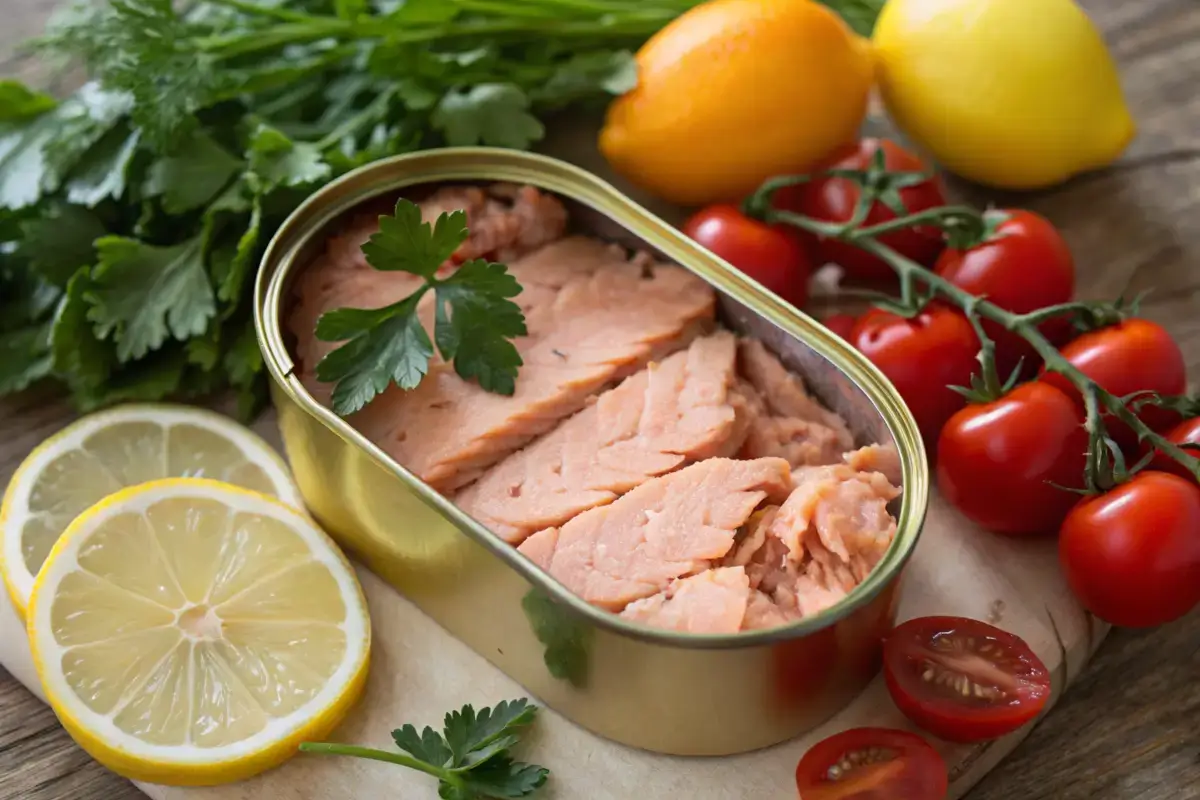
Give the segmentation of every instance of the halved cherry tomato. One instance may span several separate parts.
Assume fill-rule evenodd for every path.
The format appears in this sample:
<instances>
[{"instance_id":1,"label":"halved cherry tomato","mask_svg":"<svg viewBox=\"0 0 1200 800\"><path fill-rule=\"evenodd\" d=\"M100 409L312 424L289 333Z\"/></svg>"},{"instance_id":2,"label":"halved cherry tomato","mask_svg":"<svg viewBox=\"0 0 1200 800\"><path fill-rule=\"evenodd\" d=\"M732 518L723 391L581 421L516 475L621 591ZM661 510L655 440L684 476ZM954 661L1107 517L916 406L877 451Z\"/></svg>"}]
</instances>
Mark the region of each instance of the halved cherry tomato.
<instances>
[{"instance_id":1,"label":"halved cherry tomato","mask_svg":"<svg viewBox=\"0 0 1200 800\"><path fill-rule=\"evenodd\" d=\"M1177 445L1200 445L1200 417L1185 420L1164 435L1171 442ZM1195 477L1181 464L1172 458L1159 452L1150 464L1152 469L1173 473L1194 481ZM1200 447L1196 448L1187 448L1187 452L1200 459Z\"/></svg>"},{"instance_id":2,"label":"halved cherry tomato","mask_svg":"<svg viewBox=\"0 0 1200 800\"><path fill-rule=\"evenodd\" d=\"M773 204L778 208L793 211L822 221L843 222L851 219L861 193L860 187L848 178L821 178L776 192ZM895 172L929 172L929 167L918 157L891 140L866 138L835 156L828 168L864 170L869 166L876 151L882 147L887 170ZM891 280L895 274L883 261L850 244L833 239L820 240L817 253L819 264L832 262L840 265L849 279L869 281ZM881 243L922 264L932 264L943 246L942 236L937 229L926 226L892 232L878 238ZM946 204L940 180L934 178L899 190L898 194L908 212L914 213ZM883 203L875 201L863 225L872 225L895 219L897 215Z\"/></svg>"},{"instance_id":3,"label":"halved cherry tomato","mask_svg":"<svg viewBox=\"0 0 1200 800\"><path fill-rule=\"evenodd\" d=\"M1021 210L987 211L988 216L995 224L993 238L968 250L946 249L939 256L935 266L936 273L963 289L1014 313L1025 313L1071 301L1074 291L1075 271L1073 257L1063 237L1049 221L1033 212ZM1036 369L1036 353L1025 340L1005 330L995 323L984 320L984 329L996 343L997 364L1002 376L1009 375L1023 358L1030 374ZM1048 321L1040 326L1044 335L1057 345L1065 342L1071 336L1068 319L1060 318Z\"/></svg>"},{"instance_id":4,"label":"halved cherry tomato","mask_svg":"<svg viewBox=\"0 0 1200 800\"><path fill-rule=\"evenodd\" d=\"M1200 488L1193 482L1169 473L1142 470L1129 481L1105 493L1083 499L1070 511L1060 531L1059 556L1070 587L1086 608L1109 623L1127 627L1149 627L1173 621L1200 604Z\"/></svg>"},{"instance_id":5,"label":"halved cherry tomato","mask_svg":"<svg viewBox=\"0 0 1200 800\"><path fill-rule=\"evenodd\" d=\"M958 617L922 617L899 625L886 640L884 650L884 673L889 692L900 710L915 724L941 738L960 743L998 738L1032 721L1043 709L1051 693L1051 676L1043 663L1021 638L980 621Z\"/></svg>"},{"instance_id":6,"label":"halved cherry tomato","mask_svg":"<svg viewBox=\"0 0 1200 800\"><path fill-rule=\"evenodd\" d=\"M687 220L683 227L684 233L797 308L801 308L807 300L808 283L812 270L812 263L802 239L798 233L778 226L769 225L749 217L733 205L718 205L701 210Z\"/></svg>"},{"instance_id":7,"label":"halved cherry tomato","mask_svg":"<svg viewBox=\"0 0 1200 800\"><path fill-rule=\"evenodd\" d=\"M1088 439L1081 410L1067 394L1047 383L1036 381L1019 386L991 403L970 405L956 413L944 426L938 443L937 476L939 489L965 516L987 529L1012 536L1056 532L1078 496L1055 485L1077 489L1083 487Z\"/></svg>"},{"instance_id":8,"label":"halved cherry tomato","mask_svg":"<svg viewBox=\"0 0 1200 800\"><path fill-rule=\"evenodd\" d=\"M939 304L931 304L912 320L878 309L872 309L860 317L851 334L850 342L880 369L893 384L912 412L928 446L935 447L942 427L953 414L965 405L965 399L947 386L952 385L967 386L977 365L978 339L971 325L961 313Z\"/></svg>"},{"instance_id":9,"label":"halved cherry tomato","mask_svg":"<svg viewBox=\"0 0 1200 800\"><path fill-rule=\"evenodd\" d=\"M943 759L931 745L918 735L904 731L881 728L856 728L834 735L813 746L800 760L796 769L796 783L801 800L939 800L943 800L948 787L948 772Z\"/></svg>"},{"instance_id":10,"label":"halved cherry tomato","mask_svg":"<svg viewBox=\"0 0 1200 800\"><path fill-rule=\"evenodd\" d=\"M1062 348L1061 353L1069 362L1104 389L1119 398L1141 391L1151 391L1167 395L1182 394L1186 388L1186 364L1179 346L1161 325L1142 319L1130 319L1115 325L1086 333ZM1148 406L1139 415L1146 424L1158 431L1166 430L1178 423L1180 415L1170 410ZM1136 447L1136 437L1131 429L1119 421L1106 418L1109 434L1129 453ZM1042 379L1064 390L1082 405L1082 398L1066 378L1056 373L1045 374L1044 367Z\"/></svg>"},{"instance_id":11,"label":"halved cherry tomato","mask_svg":"<svg viewBox=\"0 0 1200 800\"><path fill-rule=\"evenodd\" d=\"M843 339L849 340L854 327L857 321L855 316L848 314L833 314L821 320L821 323Z\"/></svg>"}]
</instances>

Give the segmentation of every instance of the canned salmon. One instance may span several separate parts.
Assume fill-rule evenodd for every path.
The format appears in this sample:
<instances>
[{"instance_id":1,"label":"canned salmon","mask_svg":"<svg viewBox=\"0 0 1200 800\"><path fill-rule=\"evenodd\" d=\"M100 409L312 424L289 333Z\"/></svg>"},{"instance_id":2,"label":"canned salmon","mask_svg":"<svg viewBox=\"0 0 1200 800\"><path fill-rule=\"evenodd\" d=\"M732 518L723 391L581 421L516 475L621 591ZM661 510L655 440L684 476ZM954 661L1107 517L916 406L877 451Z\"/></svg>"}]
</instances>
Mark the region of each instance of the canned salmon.
<instances>
[{"instance_id":1,"label":"canned salmon","mask_svg":"<svg viewBox=\"0 0 1200 800\"><path fill-rule=\"evenodd\" d=\"M928 501L929 473L916 423L886 378L843 341L588 172L544 156L487 148L453 148L402 155L367 165L327 185L294 211L269 244L256 280L254 313L287 454L308 507L340 544L458 638L564 716L602 736L650 751L689 755L728 755L786 741L818 725L847 704L875 676L881 641L893 622L898 580L919 536ZM504 398L466 391L448 366L437 364L411 394L394 387L358 413L344 419L329 409L329 388L315 381L312 366L330 346L305 335L328 304L375 308L398 299L395 272L385 284L361 259L361 249L379 214L401 195L430 208L476 208L465 249L511 260L529 330L516 395ZM791 537L797 495L825 469L855 472L875 452L894 452L898 463L859 486L886 525L857 544ZM772 450L773 440L754 443L755 421L776 413L780 390L809 402L806 424L821 428L798 449ZM657 431L653 445L603 442L596 437L618 424ZM791 580L783 590L763 553L763 540L775 543ZM649 397L670 408L654 423Z\"/></svg>"}]
</instances>

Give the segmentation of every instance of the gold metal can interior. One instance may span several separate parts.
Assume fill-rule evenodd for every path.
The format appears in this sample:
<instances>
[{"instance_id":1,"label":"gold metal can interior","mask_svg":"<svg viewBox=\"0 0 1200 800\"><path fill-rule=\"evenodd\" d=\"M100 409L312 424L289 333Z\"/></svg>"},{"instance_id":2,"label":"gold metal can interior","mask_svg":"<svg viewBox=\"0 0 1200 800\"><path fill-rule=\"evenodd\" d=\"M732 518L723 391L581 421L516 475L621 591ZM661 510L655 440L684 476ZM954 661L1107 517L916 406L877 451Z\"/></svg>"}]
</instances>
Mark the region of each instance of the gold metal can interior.
<instances>
[{"instance_id":1,"label":"gold metal can interior","mask_svg":"<svg viewBox=\"0 0 1200 800\"><path fill-rule=\"evenodd\" d=\"M845 343L595 177L559 160L512 151L465 147L392 157L349 173L313 195L284 224L269 245L256 281L255 322L270 374L285 446L306 502L342 545L405 594L440 624L561 713L601 735L650 750L681 754L729 754L777 743L820 723L847 702L874 674L879 638L891 623L897 579L918 538L929 494L928 468L916 425L900 398L877 370ZM867 397L901 454L904 487L895 542L873 574L841 604L790 626L729 636L702 636L646 629L585 604L392 460L306 392L294 374L281 323L289 278L333 222L364 200L423 184L494 180L525 183L559 195L591 211L712 284L736 308L768 323L775 342L790 340L832 362L839 375ZM555 653L546 631L566 630L560 649L574 643L578 652ZM808 676L799 689L788 675Z\"/></svg>"}]
</instances>

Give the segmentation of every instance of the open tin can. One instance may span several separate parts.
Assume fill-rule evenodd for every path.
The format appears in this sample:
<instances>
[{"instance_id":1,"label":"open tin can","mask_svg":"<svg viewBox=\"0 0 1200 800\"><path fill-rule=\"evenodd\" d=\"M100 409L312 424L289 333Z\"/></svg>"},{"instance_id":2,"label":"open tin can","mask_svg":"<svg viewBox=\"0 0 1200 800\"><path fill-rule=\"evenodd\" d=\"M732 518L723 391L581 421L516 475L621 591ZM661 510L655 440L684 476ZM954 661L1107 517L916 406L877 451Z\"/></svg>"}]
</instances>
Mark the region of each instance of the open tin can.
<instances>
[{"instance_id":1,"label":"open tin can","mask_svg":"<svg viewBox=\"0 0 1200 800\"><path fill-rule=\"evenodd\" d=\"M287 454L309 509L342 546L448 630L555 710L599 735L653 752L727 756L791 739L828 719L859 693L877 672L882 638L892 626L900 574L918 539L928 502L929 472L916 423L895 390L869 362L840 339L588 172L549 157L490 148L453 148L396 156L355 170L319 190L289 217L268 246L255 285L255 318ZM447 184L495 181L527 184L558 196L567 206L574 230L651 252L694 273L716 289L719 321L733 331L758 338L807 383L813 394L845 419L860 443L894 444L900 456L904 491L894 510L899 527L892 545L873 573L837 606L787 626L732 635L694 635L646 628L587 604L415 476L309 394L300 382L282 321L291 300L291 281L312 259L344 216L366 202Z\"/></svg>"}]
</instances>

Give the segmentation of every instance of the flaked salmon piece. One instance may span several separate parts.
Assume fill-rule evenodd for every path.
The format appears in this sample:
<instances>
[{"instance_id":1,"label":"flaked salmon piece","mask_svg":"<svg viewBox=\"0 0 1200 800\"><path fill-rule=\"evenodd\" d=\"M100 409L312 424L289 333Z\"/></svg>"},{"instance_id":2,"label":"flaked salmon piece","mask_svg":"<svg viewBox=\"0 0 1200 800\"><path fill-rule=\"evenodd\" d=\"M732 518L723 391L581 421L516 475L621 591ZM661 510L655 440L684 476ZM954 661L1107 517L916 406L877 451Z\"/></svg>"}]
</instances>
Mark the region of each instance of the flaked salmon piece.
<instances>
[{"instance_id":1,"label":"flaked salmon piece","mask_svg":"<svg viewBox=\"0 0 1200 800\"><path fill-rule=\"evenodd\" d=\"M873 569L891 543L896 531L896 523L886 506L901 493L879 472L857 472L848 467L835 467L807 469L797 479L796 487L779 511L770 531L787 546L791 560L800 562L812 545L814 532L824 549L851 567L852 572L859 582Z\"/></svg>"},{"instance_id":2,"label":"flaked salmon piece","mask_svg":"<svg viewBox=\"0 0 1200 800\"><path fill-rule=\"evenodd\" d=\"M339 232L329 237L324 252L297 277L293 292L295 299L287 324L295 338L302 369L309 370L339 343L319 342L312 333L321 314L337 308L380 308L408 297L424 283L422 277L399 271L380 271L369 267L361 248L379 228L379 216L392 210L386 204L374 203L370 212L357 213ZM462 210L467 214L468 237L442 268L441 275L449 274L457 263L480 257L512 259L562 236L566 226L566 210L556 198L532 188L499 184L483 189L475 187L443 187L419 202L422 220L432 224L441 213Z\"/></svg>"},{"instance_id":3,"label":"flaked salmon piece","mask_svg":"<svg viewBox=\"0 0 1200 800\"><path fill-rule=\"evenodd\" d=\"M787 458L793 466L835 463L841 459L842 454L854 446L853 436L842 419L810 396L800 379L789 371L760 341L745 338L740 345L741 370L753 392L751 399L758 411L751 426L743 452L744 457L774 456Z\"/></svg>"},{"instance_id":4,"label":"flaked salmon piece","mask_svg":"<svg viewBox=\"0 0 1200 800\"><path fill-rule=\"evenodd\" d=\"M902 469L898 453L894 445L886 445L873 444L843 454L843 462L853 470L860 472L879 472L892 484L898 487L902 482Z\"/></svg>"},{"instance_id":5,"label":"flaked salmon piece","mask_svg":"<svg viewBox=\"0 0 1200 800\"><path fill-rule=\"evenodd\" d=\"M572 237L554 242L510 264L510 271L524 289L515 301L528 308L526 316L527 335L513 341L523 361L512 397L490 393L458 376L452 366L435 358L419 387L406 392L392 386L349 421L404 466L438 490L446 494L475 480L484 470L583 408L597 391L686 345L712 323L715 301L712 288L680 267L660 263L645 271L630 264L623 251L592 239Z\"/></svg>"},{"instance_id":6,"label":"flaked salmon piece","mask_svg":"<svg viewBox=\"0 0 1200 800\"><path fill-rule=\"evenodd\" d=\"M657 628L696 634L725 634L738 632L742 627L750 597L749 580L741 567L728 567L709 570L674 582L662 592L629 604L619 615L623 618Z\"/></svg>"},{"instance_id":7,"label":"flaked salmon piece","mask_svg":"<svg viewBox=\"0 0 1200 800\"><path fill-rule=\"evenodd\" d=\"M581 598L607 610L619 611L632 602L665 590L674 580L704 571L733 548L735 534L763 501L781 502L790 488L790 469L783 459L736 460L709 459L661 477L651 479L610 504L584 512L561 526L534 533L518 549Z\"/></svg>"},{"instance_id":8,"label":"flaked salmon piece","mask_svg":"<svg viewBox=\"0 0 1200 800\"><path fill-rule=\"evenodd\" d=\"M762 591L752 590L741 625L741 630L755 630L776 627L793 622L803 617L794 605L786 608L777 604L773 598Z\"/></svg>"},{"instance_id":9,"label":"flaked salmon piece","mask_svg":"<svg viewBox=\"0 0 1200 800\"><path fill-rule=\"evenodd\" d=\"M736 412L728 397L735 375L736 341L731 333L723 331L693 341L690 347L631 376L540 439L495 465L453 499L461 509L510 543L518 544L534 531L563 524L582 511L609 503L652 477L670 472L682 465L736 450L741 441L729 442L736 432Z\"/></svg>"}]
</instances>

